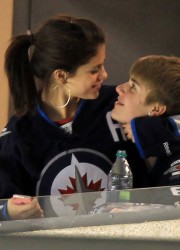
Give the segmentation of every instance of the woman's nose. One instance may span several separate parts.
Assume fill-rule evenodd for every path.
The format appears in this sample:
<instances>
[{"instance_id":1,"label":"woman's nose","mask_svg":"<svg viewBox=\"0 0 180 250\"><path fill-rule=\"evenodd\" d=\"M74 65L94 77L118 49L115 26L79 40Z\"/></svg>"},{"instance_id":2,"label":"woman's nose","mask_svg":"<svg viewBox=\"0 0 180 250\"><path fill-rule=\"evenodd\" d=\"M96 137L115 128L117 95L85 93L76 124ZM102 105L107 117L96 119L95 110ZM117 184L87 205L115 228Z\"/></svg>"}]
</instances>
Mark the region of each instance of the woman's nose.
<instances>
[{"instance_id":1,"label":"woman's nose","mask_svg":"<svg viewBox=\"0 0 180 250\"><path fill-rule=\"evenodd\" d=\"M106 80L108 76L107 72L106 71L104 66L102 66L101 70L101 74L100 75L102 76L100 76L102 80Z\"/></svg>"}]
</instances>

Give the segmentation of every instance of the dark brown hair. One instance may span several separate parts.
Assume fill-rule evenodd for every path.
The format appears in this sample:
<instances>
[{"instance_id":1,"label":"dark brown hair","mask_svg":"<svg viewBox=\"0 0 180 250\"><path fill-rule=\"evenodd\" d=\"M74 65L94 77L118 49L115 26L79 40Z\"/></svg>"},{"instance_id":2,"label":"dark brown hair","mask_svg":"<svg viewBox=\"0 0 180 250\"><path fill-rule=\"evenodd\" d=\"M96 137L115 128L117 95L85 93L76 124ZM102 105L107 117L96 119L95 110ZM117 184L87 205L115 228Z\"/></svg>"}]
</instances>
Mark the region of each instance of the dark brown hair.
<instances>
[{"instance_id":1,"label":"dark brown hair","mask_svg":"<svg viewBox=\"0 0 180 250\"><path fill-rule=\"evenodd\" d=\"M89 62L88 61L96 55L99 45L104 44L105 40L104 32L96 24L89 20L76 18L69 16L57 16L48 20L41 26L37 32L32 35L20 35L13 38L6 52L5 59L5 70L8 78L11 94L13 98L14 107L17 114L21 115L27 112L33 113L35 111L38 101L38 92L35 84L34 77L42 79L46 86L41 86L44 88L48 87L50 77L53 71L57 69L61 69L67 72L71 75L75 74L78 67Z\"/></svg>"},{"instance_id":2,"label":"dark brown hair","mask_svg":"<svg viewBox=\"0 0 180 250\"><path fill-rule=\"evenodd\" d=\"M149 55L151 56L146 56L139 59L133 64L130 71L130 75L133 75L138 77L142 80L143 84L147 86L150 90L150 91L146 99L146 104L150 104L154 102L159 102L162 104L166 105L167 109L167 114L172 115L180 113L180 58L173 56L153 55Z\"/></svg>"}]
</instances>

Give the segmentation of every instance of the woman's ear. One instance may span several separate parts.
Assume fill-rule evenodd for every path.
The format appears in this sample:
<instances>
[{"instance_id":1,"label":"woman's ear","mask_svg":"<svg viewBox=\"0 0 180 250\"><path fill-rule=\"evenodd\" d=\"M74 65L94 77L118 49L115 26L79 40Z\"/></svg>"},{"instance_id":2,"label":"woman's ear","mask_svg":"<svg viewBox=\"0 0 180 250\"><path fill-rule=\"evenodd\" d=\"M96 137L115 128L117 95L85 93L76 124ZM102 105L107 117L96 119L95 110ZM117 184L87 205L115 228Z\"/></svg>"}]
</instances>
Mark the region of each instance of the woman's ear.
<instances>
[{"instance_id":1,"label":"woman's ear","mask_svg":"<svg viewBox=\"0 0 180 250\"><path fill-rule=\"evenodd\" d=\"M68 74L64 71L64 70L58 69L53 72L54 78L56 81L62 81L64 83L67 79Z\"/></svg>"},{"instance_id":2,"label":"woman's ear","mask_svg":"<svg viewBox=\"0 0 180 250\"><path fill-rule=\"evenodd\" d=\"M156 104L153 108L150 113L151 113L151 116L159 116L165 113L167 108L166 105L160 104Z\"/></svg>"}]
</instances>

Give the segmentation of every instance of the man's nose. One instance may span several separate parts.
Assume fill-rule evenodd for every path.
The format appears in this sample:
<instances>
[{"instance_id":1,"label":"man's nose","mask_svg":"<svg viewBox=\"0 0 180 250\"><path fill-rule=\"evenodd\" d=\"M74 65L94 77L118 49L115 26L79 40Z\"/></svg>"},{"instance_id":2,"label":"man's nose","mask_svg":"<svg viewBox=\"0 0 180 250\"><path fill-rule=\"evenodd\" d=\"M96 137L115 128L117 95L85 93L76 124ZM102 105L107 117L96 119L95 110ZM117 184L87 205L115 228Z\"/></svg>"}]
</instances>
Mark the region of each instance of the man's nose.
<instances>
[{"instance_id":1,"label":"man's nose","mask_svg":"<svg viewBox=\"0 0 180 250\"><path fill-rule=\"evenodd\" d=\"M119 84L116 88L116 92L119 94L123 94L124 92L124 94L128 91L127 84L128 83L122 83L124 84Z\"/></svg>"}]
</instances>

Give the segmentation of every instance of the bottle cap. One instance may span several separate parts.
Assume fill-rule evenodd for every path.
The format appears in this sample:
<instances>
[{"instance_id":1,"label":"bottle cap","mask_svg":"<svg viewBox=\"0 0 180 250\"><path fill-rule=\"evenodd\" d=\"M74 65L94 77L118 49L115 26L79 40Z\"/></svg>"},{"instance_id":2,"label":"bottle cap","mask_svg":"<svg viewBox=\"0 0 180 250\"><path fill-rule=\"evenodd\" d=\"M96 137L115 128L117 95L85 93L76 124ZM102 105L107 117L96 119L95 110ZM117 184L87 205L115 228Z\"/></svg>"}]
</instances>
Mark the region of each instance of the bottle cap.
<instances>
[{"instance_id":1,"label":"bottle cap","mask_svg":"<svg viewBox=\"0 0 180 250\"><path fill-rule=\"evenodd\" d=\"M125 150L118 150L116 154L116 156L121 157L127 157L127 154Z\"/></svg>"}]
</instances>

